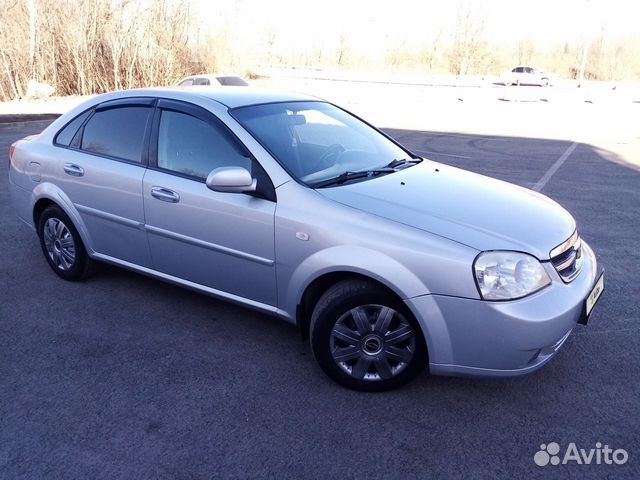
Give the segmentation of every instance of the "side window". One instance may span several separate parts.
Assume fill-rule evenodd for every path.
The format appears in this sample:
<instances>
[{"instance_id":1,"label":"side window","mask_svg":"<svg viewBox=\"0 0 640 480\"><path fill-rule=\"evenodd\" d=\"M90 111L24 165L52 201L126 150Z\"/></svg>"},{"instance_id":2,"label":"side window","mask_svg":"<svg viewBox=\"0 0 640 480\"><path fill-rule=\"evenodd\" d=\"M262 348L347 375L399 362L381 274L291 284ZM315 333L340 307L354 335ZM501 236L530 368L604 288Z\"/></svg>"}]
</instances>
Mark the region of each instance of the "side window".
<instances>
[{"instance_id":1,"label":"side window","mask_svg":"<svg viewBox=\"0 0 640 480\"><path fill-rule=\"evenodd\" d=\"M192 78L190 78L185 80L181 82L180 82L178 86L192 86L194 82Z\"/></svg>"},{"instance_id":2,"label":"side window","mask_svg":"<svg viewBox=\"0 0 640 480\"><path fill-rule=\"evenodd\" d=\"M193 85L198 86L203 86L210 85L210 83L208 79L206 78L196 78L194 81Z\"/></svg>"},{"instance_id":3,"label":"side window","mask_svg":"<svg viewBox=\"0 0 640 480\"><path fill-rule=\"evenodd\" d=\"M193 116L183 113L167 110L163 110L161 115L158 136L158 167L164 169L203 179L215 168L226 166L240 166L252 172L252 162L250 158L243 156L233 142L223 130Z\"/></svg>"},{"instance_id":4,"label":"side window","mask_svg":"<svg viewBox=\"0 0 640 480\"><path fill-rule=\"evenodd\" d=\"M149 107L133 106L113 108L96 112L84 127L81 149L89 152L107 155L135 162L141 162L142 151L146 125L153 109Z\"/></svg>"},{"instance_id":5,"label":"side window","mask_svg":"<svg viewBox=\"0 0 640 480\"><path fill-rule=\"evenodd\" d=\"M69 146L71 143L73 138L80 127L86 119L90 114L92 110L88 110L75 118L64 127L64 128L60 130L55 139L55 143L59 145L65 146Z\"/></svg>"}]
</instances>

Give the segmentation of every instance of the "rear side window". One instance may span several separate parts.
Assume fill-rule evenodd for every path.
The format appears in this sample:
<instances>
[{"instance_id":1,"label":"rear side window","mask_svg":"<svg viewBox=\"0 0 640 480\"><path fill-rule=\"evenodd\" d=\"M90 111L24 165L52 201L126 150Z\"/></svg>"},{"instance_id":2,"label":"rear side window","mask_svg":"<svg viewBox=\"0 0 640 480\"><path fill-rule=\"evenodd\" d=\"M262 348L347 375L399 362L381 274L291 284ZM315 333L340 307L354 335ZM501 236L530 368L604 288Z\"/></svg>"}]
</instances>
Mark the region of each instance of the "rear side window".
<instances>
[{"instance_id":1,"label":"rear side window","mask_svg":"<svg viewBox=\"0 0 640 480\"><path fill-rule=\"evenodd\" d=\"M185 80L178 84L180 85L177 86L192 86L194 81L190 78Z\"/></svg>"},{"instance_id":2,"label":"rear side window","mask_svg":"<svg viewBox=\"0 0 640 480\"><path fill-rule=\"evenodd\" d=\"M161 115L158 138L158 167L190 176L205 179L211 171L218 167L233 166L243 167L251 172L252 160L241 154L239 149L223 130L215 127L211 124L188 114L165 110Z\"/></svg>"},{"instance_id":3,"label":"rear side window","mask_svg":"<svg viewBox=\"0 0 640 480\"><path fill-rule=\"evenodd\" d=\"M55 139L55 143L59 145L66 146L70 145L76 133L80 127L84 122L91 112L90 110L83 113L75 118L70 122L61 130L60 130Z\"/></svg>"},{"instance_id":4,"label":"rear side window","mask_svg":"<svg viewBox=\"0 0 640 480\"><path fill-rule=\"evenodd\" d=\"M196 78L193 83L194 86L206 86L211 84L207 78Z\"/></svg>"},{"instance_id":5,"label":"rear side window","mask_svg":"<svg viewBox=\"0 0 640 480\"><path fill-rule=\"evenodd\" d=\"M114 157L135 162L142 162L142 151L145 132L152 108L136 106L109 109L96 112L84 127L81 149L90 152Z\"/></svg>"}]
</instances>

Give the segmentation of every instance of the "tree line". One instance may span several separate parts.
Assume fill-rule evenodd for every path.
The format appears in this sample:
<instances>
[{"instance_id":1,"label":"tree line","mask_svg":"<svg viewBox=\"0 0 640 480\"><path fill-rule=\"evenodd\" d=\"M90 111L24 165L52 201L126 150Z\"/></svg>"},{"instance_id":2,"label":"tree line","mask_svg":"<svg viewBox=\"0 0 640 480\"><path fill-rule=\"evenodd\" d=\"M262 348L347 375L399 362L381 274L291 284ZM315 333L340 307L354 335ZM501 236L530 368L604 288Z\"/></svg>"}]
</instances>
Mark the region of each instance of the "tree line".
<instances>
[{"instance_id":1,"label":"tree line","mask_svg":"<svg viewBox=\"0 0 640 480\"><path fill-rule=\"evenodd\" d=\"M25 97L30 78L52 85L58 95L89 94L121 89L172 84L185 75L226 69L241 73L257 64L288 67L388 70L461 75L496 75L519 64L537 66L560 77L601 80L640 79L640 40L636 37L612 41L602 35L577 42L541 47L532 39L519 40L507 45L496 45L487 40L484 18L476 9L461 8L455 23L448 31L430 32L429 38L420 45L407 45L401 38L397 44L389 43L383 52L362 52L352 48L350 32L343 32L329 47L319 41L314 47L278 43L278 31L267 25L262 25L262 36L258 45L240 47L234 37L241 19L229 18L220 32L210 32L203 27L207 19L196 18L188 0L0 0L0 101Z\"/></svg>"},{"instance_id":2,"label":"tree line","mask_svg":"<svg viewBox=\"0 0 640 480\"><path fill-rule=\"evenodd\" d=\"M146 2L135 0L1 0L0 8L0 100L25 97L28 80L33 79L55 86L57 95L86 94L153 85L165 85L169 79L174 79L203 66L194 64L196 59L189 44L190 19L188 5L183 1L158 0Z\"/></svg>"}]
</instances>

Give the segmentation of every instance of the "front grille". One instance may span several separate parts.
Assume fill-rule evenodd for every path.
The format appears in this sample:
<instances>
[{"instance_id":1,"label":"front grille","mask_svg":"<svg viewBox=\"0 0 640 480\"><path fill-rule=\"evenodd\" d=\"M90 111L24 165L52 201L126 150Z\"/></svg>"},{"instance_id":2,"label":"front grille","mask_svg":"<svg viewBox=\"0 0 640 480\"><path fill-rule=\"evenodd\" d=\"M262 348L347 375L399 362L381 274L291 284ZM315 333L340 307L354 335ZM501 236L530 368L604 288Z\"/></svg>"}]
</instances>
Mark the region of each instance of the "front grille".
<instances>
[{"instance_id":1,"label":"front grille","mask_svg":"<svg viewBox=\"0 0 640 480\"><path fill-rule=\"evenodd\" d=\"M569 239L551 251L550 256L551 262L565 283L569 283L577 276L581 269L583 264L583 251L580 237L576 231Z\"/></svg>"}]
</instances>

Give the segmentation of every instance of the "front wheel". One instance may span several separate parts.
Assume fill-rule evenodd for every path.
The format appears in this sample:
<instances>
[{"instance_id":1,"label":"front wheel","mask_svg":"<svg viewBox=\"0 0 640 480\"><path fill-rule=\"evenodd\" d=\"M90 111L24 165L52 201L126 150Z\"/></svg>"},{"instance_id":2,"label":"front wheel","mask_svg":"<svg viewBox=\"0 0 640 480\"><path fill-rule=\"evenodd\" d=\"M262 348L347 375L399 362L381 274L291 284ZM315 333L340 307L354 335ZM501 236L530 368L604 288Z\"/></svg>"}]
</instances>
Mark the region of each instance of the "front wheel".
<instances>
[{"instance_id":1,"label":"front wheel","mask_svg":"<svg viewBox=\"0 0 640 480\"><path fill-rule=\"evenodd\" d=\"M354 279L340 282L329 289L319 300L314 310L311 321L311 345L314 356L325 373L339 384L351 389L365 391L382 391L394 389L412 380L427 364L427 351L422 331L406 306L386 289L367 281Z\"/></svg>"},{"instance_id":2,"label":"front wheel","mask_svg":"<svg viewBox=\"0 0 640 480\"><path fill-rule=\"evenodd\" d=\"M90 261L78 232L69 218L58 206L52 205L45 209L40 216L38 223L38 233L42 250L47 261L54 272L63 279L73 281L82 279L87 273Z\"/></svg>"}]
</instances>

